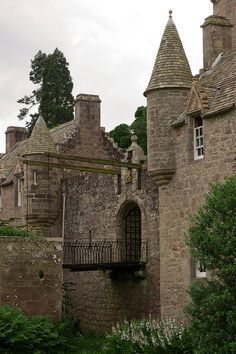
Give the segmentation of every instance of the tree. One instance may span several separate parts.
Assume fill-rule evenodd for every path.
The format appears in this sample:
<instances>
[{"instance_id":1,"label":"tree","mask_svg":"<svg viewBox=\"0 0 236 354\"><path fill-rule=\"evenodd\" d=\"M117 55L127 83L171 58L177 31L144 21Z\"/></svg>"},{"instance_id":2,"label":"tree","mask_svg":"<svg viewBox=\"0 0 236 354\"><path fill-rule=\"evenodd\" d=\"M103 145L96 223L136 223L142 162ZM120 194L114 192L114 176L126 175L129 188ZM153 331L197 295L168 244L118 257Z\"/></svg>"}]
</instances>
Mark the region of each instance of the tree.
<instances>
[{"instance_id":1,"label":"tree","mask_svg":"<svg viewBox=\"0 0 236 354\"><path fill-rule=\"evenodd\" d=\"M124 150L126 150L131 144L131 134L130 129L128 125L124 123L123 123L113 128L115 129L110 132L110 135L118 145L118 146Z\"/></svg>"},{"instance_id":2,"label":"tree","mask_svg":"<svg viewBox=\"0 0 236 354\"><path fill-rule=\"evenodd\" d=\"M135 113L135 119L129 127L128 125L123 123L115 127L110 133L110 134L114 139L118 146L124 150L125 150L130 146L131 142L131 137L132 133L136 134L138 138L138 143L143 149L146 154L147 152L147 111L146 107L142 106L138 107Z\"/></svg>"},{"instance_id":3,"label":"tree","mask_svg":"<svg viewBox=\"0 0 236 354\"><path fill-rule=\"evenodd\" d=\"M25 96L16 102L27 105L19 111L18 119L24 119L32 108L37 105L39 105L38 112L30 114L31 121L26 123L29 133L31 132L35 122L39 115L42 115L49 128L56 126L72 119L73 119L73 110L74 100L72 94L73 84L68 67L68 63L62 52L56 48L52 54L46 54L39 51L31 62L31 70L29 75L30 81L39 86L34 90L30 96Z\"/></svg>"},{"instance_id":4,"label":"tree","mask_svg":"<svg viewBox=\"0 0 236 354\"><path fill-rule=\"evenodd\" d=\"M211 277L208 279L199 279L191 286L190 291L191 301L187 308L187 313L191 315L190 329L196 350L196 353L236 353L236 245L236 176L232 176L226 179L224 183L217 183L212 186L204 204L198 211L192 222L188 232L188 243L192 250L195 260L205 265L207 270L211 272Z\"/></svg>"},{"instance_id":5,"label":"tree","mask_svg":"<svg viewBox=\"0 0 236 354\"><path fill-rule=\"evenodd\" d=\"M135 119L131 125L130 124L130 129L133 130L136 135L137 135L138 139L137 143L141 146L145 153L147 153L147 107L141 106L139 107L138 107L135 113Z\"/></svg>"}]
</instances>

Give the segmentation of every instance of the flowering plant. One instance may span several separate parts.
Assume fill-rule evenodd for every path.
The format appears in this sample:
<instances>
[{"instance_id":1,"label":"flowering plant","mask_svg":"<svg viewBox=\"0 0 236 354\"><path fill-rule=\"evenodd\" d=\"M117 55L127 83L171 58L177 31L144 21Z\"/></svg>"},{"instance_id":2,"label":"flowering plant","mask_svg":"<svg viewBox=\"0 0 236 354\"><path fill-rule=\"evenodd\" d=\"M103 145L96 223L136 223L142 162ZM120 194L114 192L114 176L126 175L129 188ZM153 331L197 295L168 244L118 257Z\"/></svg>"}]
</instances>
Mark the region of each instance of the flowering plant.
<instances>
[{"instance_id":1,"label":"flowering plant","mask_svg":"<svg viewBox=\"0 0 236 354\"><path fill-rule=\"evenodd\" d=\"M164 320L156 319L149 317L150 318L137 321L130 321L132 322L125 321L121 324L117 324L112 330L111 334L107 335L104 351L107 354L124 354L171 353L192 353L191 346L187 339L185 325L181 322L177 322L174 318L169 318Z\"/></svg>"}]
</instances>

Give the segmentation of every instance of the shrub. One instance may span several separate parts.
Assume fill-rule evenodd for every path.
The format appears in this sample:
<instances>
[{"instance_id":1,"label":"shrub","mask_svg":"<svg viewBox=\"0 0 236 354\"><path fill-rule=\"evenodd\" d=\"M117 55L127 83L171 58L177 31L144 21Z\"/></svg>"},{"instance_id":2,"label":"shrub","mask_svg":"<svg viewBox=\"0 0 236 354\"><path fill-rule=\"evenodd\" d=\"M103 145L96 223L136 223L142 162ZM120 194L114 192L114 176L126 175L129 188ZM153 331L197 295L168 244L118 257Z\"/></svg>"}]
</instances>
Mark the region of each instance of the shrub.
<instances>
[{"instance_id":1,"label":"shrub","mask_svg":"<svg viewBox=\"0 0 236 354\"><path fill-rule=\"evenodd\" d=\"M186 309L191 318L190 327L190 331L194 345L196 349L196 353L236 353L236 241L236 176L231 176L222 183L213 184L204 204L198 211L192 222L188 232L188 243L192 249L195 260L206 266L207 270L211 271L211 278L199 280L193 284L190 290L191 301L189 305Z\"/></svg>"},{"instance_id":2,"label":"shrub","mask_svg":"<svg viewBox=\"0 0 236 354\"><path fill-rule=\"evenodd\" d=\"M45 354L64 353L68 352L69 346L66 339L63 335L65 328L61 328L61 325L54 323L51 319L46 316L34 316L30 317L25 314L21 309L9 306L2 306L0 309L0 343L1 353L24 353Z\"/></svg>"},{"instance_id":3,"label":"shrub","mask_svg":"<svg viewBox=\"0 0 236 354\"><path fill-rule=\"evenodd\" d=\"M151 318L139 321L125 322L114 327L111 334L107 335L103 353L110 354L124 354L122 353L130 354L145 353L149 354L166 353L192 353L191 345L188 340L187 333L183 324L182 323L178 323L173 319L168 319L164 320L154 319Z\"/></svg>"},{"instance_id":4,"label":"shrub","mask_svg":"<svg viewBox=\"0 0 236 354\"><path fill-rule=\"evenodd\" d=\"M16 236L25 237L32 236L32 233L27 230L22 228L18 228L10 226L7 221L3 220L0 220L0 236Z\"/></svg>"}]
</instances>

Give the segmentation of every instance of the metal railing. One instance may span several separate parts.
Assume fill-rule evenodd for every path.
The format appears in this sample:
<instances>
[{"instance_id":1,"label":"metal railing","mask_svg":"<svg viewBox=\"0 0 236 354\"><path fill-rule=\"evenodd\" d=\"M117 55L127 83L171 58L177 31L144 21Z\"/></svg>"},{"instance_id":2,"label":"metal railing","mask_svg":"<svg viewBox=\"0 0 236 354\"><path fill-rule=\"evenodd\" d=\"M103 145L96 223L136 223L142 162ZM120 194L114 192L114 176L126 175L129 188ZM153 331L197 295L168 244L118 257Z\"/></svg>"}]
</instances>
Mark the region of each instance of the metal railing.
<instances>
[{"instance_id":1,"label":"metal railing","mask_svg":"<svg viewBox=\"0 0 236 354\"><path fill-rule=\"evenodd\" d=\"M67 267L75 265L112 265L127 264L125 265L134 264L141 264L146 263L148 259L147 248L147 241L137 242L139 241L132 241L128 242L124 241L94 241L90 242L86 241L68 241L64 242L63 265Z\"/></svg>"}]
</instances>

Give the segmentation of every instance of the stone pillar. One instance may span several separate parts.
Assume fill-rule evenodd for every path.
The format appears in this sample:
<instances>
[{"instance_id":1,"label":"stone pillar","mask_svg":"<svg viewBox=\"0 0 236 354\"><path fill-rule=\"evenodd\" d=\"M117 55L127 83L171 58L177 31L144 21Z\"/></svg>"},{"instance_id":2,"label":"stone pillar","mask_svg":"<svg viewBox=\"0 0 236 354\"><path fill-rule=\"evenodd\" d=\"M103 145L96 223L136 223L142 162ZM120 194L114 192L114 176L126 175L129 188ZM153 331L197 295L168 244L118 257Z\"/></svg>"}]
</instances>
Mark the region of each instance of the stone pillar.
<instances>
[{"instance_id":1,"label":"stone pillar","mask_svg":"<svg viewBox=\"0 0 236 354\"><path fill-rule=\"evenodd\" d=\"M227 18L220 16L213 15L206 18L204 23L201 27L203 28L203 58L204 68L206 69L210 68L212 64L219 54L232 49L232 26L231 22Z\"/></svg>"}]
</instances>

